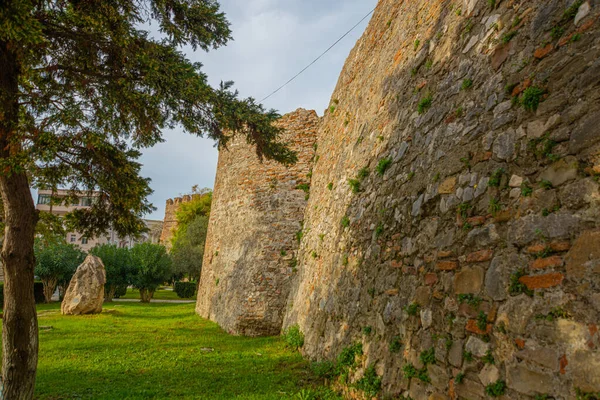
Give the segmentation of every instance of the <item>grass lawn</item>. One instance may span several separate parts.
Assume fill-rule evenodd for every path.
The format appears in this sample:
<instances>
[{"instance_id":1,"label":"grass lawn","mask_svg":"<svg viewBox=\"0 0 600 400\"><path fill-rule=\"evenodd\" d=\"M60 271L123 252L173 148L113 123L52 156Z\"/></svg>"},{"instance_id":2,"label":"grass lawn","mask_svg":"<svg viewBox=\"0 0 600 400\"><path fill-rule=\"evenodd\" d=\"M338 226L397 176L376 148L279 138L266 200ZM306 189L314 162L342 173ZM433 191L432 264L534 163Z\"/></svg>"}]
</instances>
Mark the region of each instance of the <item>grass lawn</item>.
<instances>
[{"instance_id":1,"label":"grass lawn","mask_svg":"<svg viewBox=\"0 0 600 400\"><path fill-rule=\"evenodd\" d=\"M247 338L228 335L215 324L194 315L194 304L171 304L111 303L105 304L103 314L91 316L61 316L59 303L38 306L40 333L40 353L36 386L36 399L268 399L306 398L298 392L318 384L318 380L308 371L308 366L299 353L289 350L280 337L260 338Z\"/></svg>"},{"instance_id":2,"label":"grass lawn","mask_svg":"<svg viewBox=\"0 0 600 400\"><path fill-rule=\"evenodd\" d=\"M190 299L185 299L179 298L174 290L170 290L158 289L154 294L153 299L166 300L195 300L195 297ZM140 299L140 295L139 290L131 288L127 288L127 295L121 297L121 299Z\"/></svg>"}]
</instances>

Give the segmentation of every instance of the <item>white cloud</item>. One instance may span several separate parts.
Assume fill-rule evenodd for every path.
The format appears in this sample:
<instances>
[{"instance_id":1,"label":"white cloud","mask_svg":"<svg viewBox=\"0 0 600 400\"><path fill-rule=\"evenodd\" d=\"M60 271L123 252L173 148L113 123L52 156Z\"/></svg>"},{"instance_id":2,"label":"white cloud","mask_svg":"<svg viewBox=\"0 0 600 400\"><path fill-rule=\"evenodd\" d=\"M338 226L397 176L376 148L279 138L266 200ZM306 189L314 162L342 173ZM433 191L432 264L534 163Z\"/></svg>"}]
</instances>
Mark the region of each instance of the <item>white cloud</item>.
<instances>
[{"instance_id":1,"label":"white cloud","mask_svg":"<svg viewBox=\"0 0 600 400\"><path fill-rule=\"evenodd\" d=\"M347 0L343 2L328 0L221 0L221 7L231 22L234 40L225 47L207 53L200 51L194 53L189 49L185 52L191 60L202 62L211 84L216 85L222 80L234 80L241 96L261 99L285 82L319 55L377 4L377 0ZM144 164L143 175L152 178L152 186L156 193L150 199L158 209L149 217L162 220L166 200L190 189L193 184L212 188L216 171L217 152L210 140L193 137L179 131L165 133L166 142L145 151L142 160ZM320 115L327 106L345 60L354 44L366 27L366 20L336 47L295 81L265 102L267 107L276 109L283 113L292 111L300 107L316 110Z\"/></svg>"}]
</instances>

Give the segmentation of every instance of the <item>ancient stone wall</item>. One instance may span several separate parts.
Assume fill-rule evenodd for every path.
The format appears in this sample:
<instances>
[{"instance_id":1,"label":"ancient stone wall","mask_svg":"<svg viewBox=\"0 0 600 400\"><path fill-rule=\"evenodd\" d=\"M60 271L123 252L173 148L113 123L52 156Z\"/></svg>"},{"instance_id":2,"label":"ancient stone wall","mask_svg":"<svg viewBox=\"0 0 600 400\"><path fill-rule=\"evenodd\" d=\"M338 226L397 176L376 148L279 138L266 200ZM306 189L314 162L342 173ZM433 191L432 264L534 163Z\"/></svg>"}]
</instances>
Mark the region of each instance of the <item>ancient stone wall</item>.
<instances>
[{"instance_id":1,"label":"ancient stone wall","mask_svg":"<svg viewBox=\"0 0 600 400\"><path fill-rule=\"evenodd\" d=\"M200 315L214 320L231 333L249 335L271 335L280 333L291 276L296 269L295 260L298 245L297 234L300 230L307 201L318 119L316 112L299 109L293 113L285 115L278 123L286 129L283 139L298 153L299 162L288 168L273 162L260 163L253 148L241 137L232 140L227 149L220 151L214 192L196 311Z\"/></svg>"},{"instance_id":2,"label":"ancient stone wall","mask_svg":"<svg viewBox=\"0 0 600 400\"><path fill-rule=\"evenodd\" d=\"M357 356L348 381L358 383L370 365L382 379L382 392L420 399L481 399L493 395L510 399L541 398L574 399L578 393L600 393L600 198L598 178L600 174L600 4L596 1L548 0L445 1L381 0L368 28L348 58L318 134L318 148L294 282L284 326L298 324L305 337L304 354L314 360L335 360L344 349L354 349ZM210 314L214 317L239 308L239 296L255 296L223 281L228 275L211 273L213 295L222 296L221 307ZM254 236L245 248L279 246L279 236ZM230 215L238 219L246 201L240 194ZM225 244L212 242L213 253ZM239 233L225 229L221 237ZM240 257L236 256L227 261L232 267Z\"/></svg>"},{"instance_id":3,"label":"ancient stone wall","mask_svg":"<svg viewBox=\"0 0 600 400\"><path fill-rule=\"evenodd\" d=\"M163 221L162 230L160 237L160 244L162 244L169 249L172 247L171 240L177 228L178 223L177 222L176 214L182 204L190 202L197 196L203 196L200 194L195 194L193 195L186 195L172 199L167 199L165 207L165 216Z\"/></svg>"}]
</instances>

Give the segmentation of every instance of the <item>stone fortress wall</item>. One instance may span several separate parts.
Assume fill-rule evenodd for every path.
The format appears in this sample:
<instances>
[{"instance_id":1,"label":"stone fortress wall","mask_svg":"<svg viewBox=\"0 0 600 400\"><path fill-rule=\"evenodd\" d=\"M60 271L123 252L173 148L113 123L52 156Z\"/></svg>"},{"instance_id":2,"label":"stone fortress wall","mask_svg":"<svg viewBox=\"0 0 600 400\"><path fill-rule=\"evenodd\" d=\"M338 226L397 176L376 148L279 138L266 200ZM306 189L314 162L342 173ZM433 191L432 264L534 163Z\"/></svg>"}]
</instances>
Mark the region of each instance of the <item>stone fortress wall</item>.
<instances>
[{"instance_id":1,"label":"stone fortress wall","mask_svg":"<svg viewBox=\"0 0 600 400\"><path fill-rule=\"evenodd\" d=\"M169 250L171 247L171 240L173 237L178 225L177 221L176 214L182 204L190 202L197 197L201 197L203 194L194 194L192 195L184 195L181 197L177 197L173 199L167 199L165 207L165 218L164 216L162 231L160 237L160 243L167 247Z\"/></svg>"},{"instance_id":2,"label":"stone fortress wall","mask_svg":"<svg viewBox=\"0 0 600 400\"><path fill-rule=\"evenodd\" d=\"M316 112L300 109L283 117L277 122L286 129L283 139L298 153L298 162L290 168L268 161L260 162L253 148L241 137L233 139L225 150L220 151L201 279L196 310L198 314L218 322L223 328L232 333L255 336L279 334L292 277L296 270L297 234L302 228L302 222L307 200L318 120Z\"/></svg>"},{"instance_id":3,"label":"stone fortress wall","mask_svg":"<svg viewBox=\"0 0 600 400\"><path fill-rule=\"evenodd\" d=\"M409 395L414 399L482 399L501 391L507 399L545 398L575 399L578 393L600 393L600 63L599 1L547 0L445 0L417 1L381 0L367 29L347 59L326 114L319 124L308 206L293 183L280 188L275 201L269 194L269 174L256 183L255 168L245 168L251 149L221 153L214 201L220 212L212 216L198 304L199 314L210 317L231 332L245 334L275 334L284 312L282 330L297 324L306 337L302 352L312 360L335 360L344 350L360 348L349 381L359 380L370 366L382 379L383 393ZM277 260L280 249L295 249L293 233L304 220L295 270ZM245 329L270 314L277 314L268 329ZM277 234L273 224L293 221L285 236ZM286 208L298 204L293 219L286 218ZM285 276L285 289L271 283ZM291 286L286 307L281 300ZM298 168L310 169L308 160Z\"/></svg>"}]
</instances>

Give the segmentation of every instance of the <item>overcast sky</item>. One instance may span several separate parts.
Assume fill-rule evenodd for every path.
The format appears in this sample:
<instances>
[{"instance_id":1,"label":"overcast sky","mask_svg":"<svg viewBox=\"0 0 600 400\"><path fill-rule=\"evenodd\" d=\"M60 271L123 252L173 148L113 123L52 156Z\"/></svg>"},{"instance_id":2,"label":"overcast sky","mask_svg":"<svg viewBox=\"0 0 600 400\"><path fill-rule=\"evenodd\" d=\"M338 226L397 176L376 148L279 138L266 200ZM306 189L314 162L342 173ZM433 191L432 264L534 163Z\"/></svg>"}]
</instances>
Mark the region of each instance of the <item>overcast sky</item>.
<instances>
[{"instance_id":1,"label":"overcast sky","mask_svg":"<svg viewBox=\"0 0 600 400\"><path fill-rule=\"evenodd\" d=\"M200 50L193 52L190 48L186 53L191 60L202 63L212 85L217 86L220 81L233 80L241 96L262 99L306 66L377 5L377 0L220 0L221 7L230 21L234 39L225 47L206 53ZM212 141L187 135L179 130L165 132L166 142L145 150L141 161L144 165L142 175L152 179L151 186L155 193L149 198L157 210L146 218L163 220L165 200L190 191L193 185L213 188L218 154ZM327 106L346 58L368 23L368 18L324 57L288 86L264 103L267 108L276 108L282 115L298 108L315 109L320 116Z\"/></svg>"}]
</instances>

